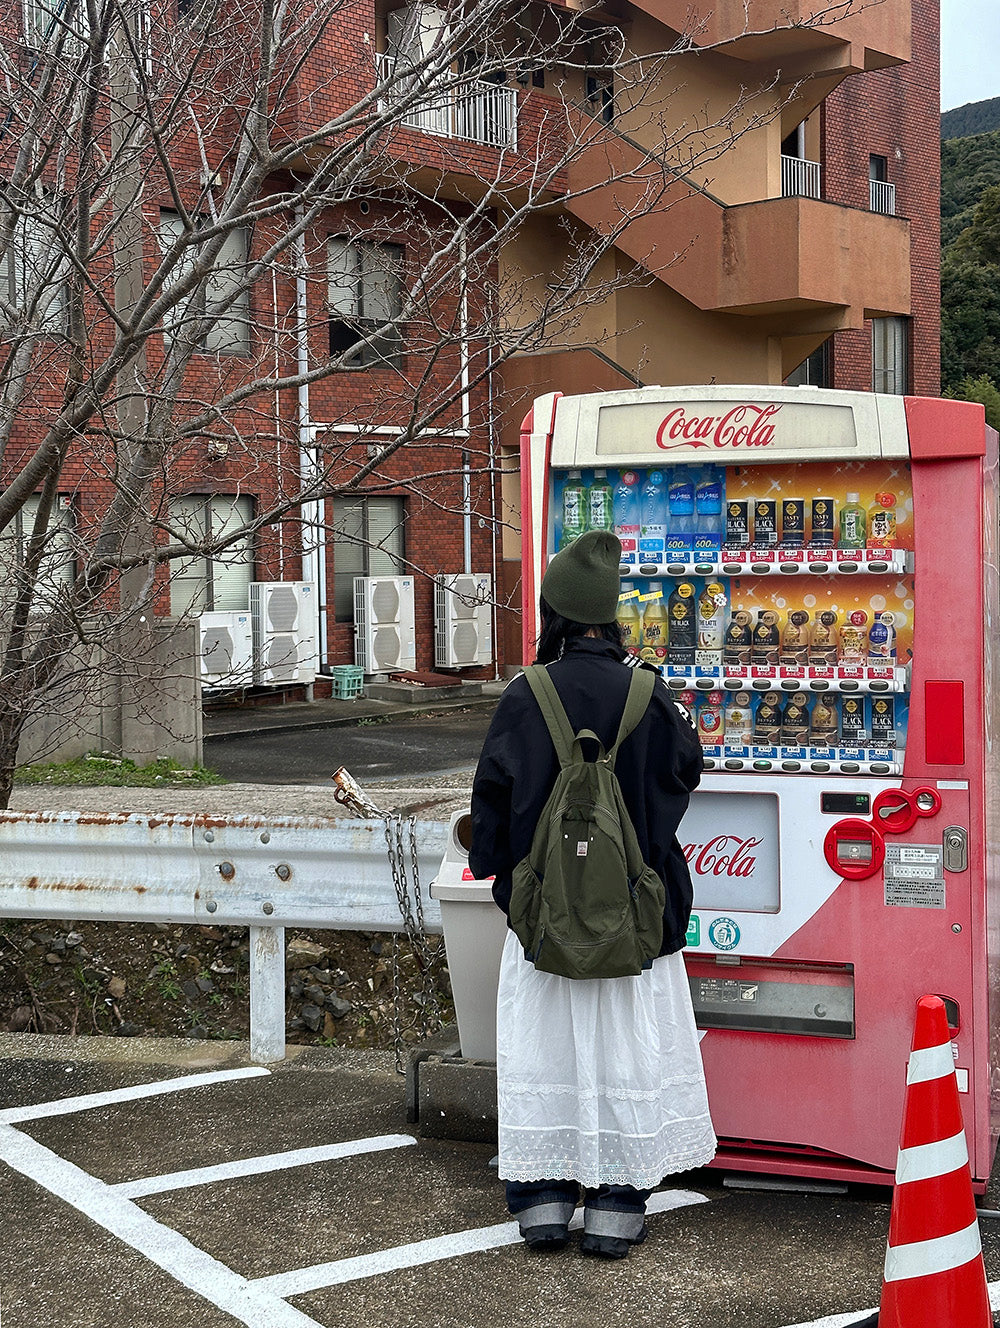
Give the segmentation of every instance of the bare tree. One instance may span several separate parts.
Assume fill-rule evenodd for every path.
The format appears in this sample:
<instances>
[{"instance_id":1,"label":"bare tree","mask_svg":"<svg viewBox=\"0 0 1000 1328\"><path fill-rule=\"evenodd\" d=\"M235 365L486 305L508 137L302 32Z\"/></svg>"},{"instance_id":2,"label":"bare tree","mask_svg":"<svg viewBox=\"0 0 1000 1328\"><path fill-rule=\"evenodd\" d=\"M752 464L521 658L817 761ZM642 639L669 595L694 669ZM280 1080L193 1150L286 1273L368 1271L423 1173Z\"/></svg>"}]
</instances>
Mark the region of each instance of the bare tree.
<instances>
[{"instance_id":1,"label":"bare tree","mask_svg":"<svg viewBox=\"0 0 1000 1328\"><path fill-rule=\"evenodd\" d=\"M331 497L405 488L448 511L464 448L488 493L495 459L474 441L497 367L513 355L574 343L586 315L624 281L650 280L648 270L602 263L633 216L667 209L699 187L738 138L778 114L790 90L748 86L723 112L681 121L671 116L669 89L690 34L663 51L630 53L618 28L562 8L470 0L397 13L391 54L378 54L369 15L348 0L66 0L24 0L0 24L0 69L6 107L0 125L0 542L4 565L0 670L0 805L7 805L21 735L31 715L71 705L95 669L135 667L151 622L169 606L169 572L197 558L222 558L254 538L265 552L288 523L300 523L308 555ZM208 529L178 501L208 470L267 498ZM618 181L628 201L597 230L575 221L570 203ZM521 238L544 217L560 241L549 262L526 266ZM342 431L315 428L316 400L337 404ZM816 24L843 18L850 4L817 11ZM544 93L530 87L537 70L547 71Z\"/></svg>"}]
</instances>

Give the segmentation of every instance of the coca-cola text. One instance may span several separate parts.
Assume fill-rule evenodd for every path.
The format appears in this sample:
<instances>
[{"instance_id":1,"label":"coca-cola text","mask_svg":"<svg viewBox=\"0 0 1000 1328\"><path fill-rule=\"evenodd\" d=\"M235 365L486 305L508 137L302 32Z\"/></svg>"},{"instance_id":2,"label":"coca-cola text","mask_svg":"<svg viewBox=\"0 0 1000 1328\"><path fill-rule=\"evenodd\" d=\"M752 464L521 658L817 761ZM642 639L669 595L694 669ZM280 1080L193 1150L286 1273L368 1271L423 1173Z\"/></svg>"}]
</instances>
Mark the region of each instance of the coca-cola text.
<instances>
[{"instance_id":1,"label":"coca-cola text","mask_svg":"<svg viewBox=\"0 0 1000 1328\"><path fill-rule=\"evenodd\" d=\"M752 837L744 838L726 834L717 836L703 844L688 844L683 847L684 856L696 875L706 875L746 878L753 874L757 859L752 851L762 843L761 839Z\"/></svg>"},{"instance_id":2,"label":"coca-cola text","mask_svg":"<svg viewBox=\"0 0 1000 1328\"><path fill-rule=\"evenodd\" d=\"M685 446L696 447L734 448L741 447L767 447L774 440L774 425L770 422L781 409L780 403L761 406L741 404L733 407L723 415L689 416L680 405L669 412L657 430L656 445L663 450Z\"/></svg>"}]
</instances>

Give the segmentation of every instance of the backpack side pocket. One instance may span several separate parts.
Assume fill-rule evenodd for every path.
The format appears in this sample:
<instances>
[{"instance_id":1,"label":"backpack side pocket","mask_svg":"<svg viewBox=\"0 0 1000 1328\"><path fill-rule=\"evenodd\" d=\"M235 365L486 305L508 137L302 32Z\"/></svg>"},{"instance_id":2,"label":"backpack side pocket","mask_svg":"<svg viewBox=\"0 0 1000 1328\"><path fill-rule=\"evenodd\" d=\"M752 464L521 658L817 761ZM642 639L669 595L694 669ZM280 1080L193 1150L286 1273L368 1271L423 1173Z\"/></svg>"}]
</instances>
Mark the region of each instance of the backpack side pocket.
<instances>
[{"instance_id":1,"label":"backpack side pocket","mask_svg":"<svg viewBox=\"0 0 1000 1328\"><path fill-rule=\"evenodd\" d=\"M509 909L510 924L528 958L533 959L537 949L541 901L541 882L526 856L514 869L512 876L512 888Z\"/></svg>"}]
</instances>

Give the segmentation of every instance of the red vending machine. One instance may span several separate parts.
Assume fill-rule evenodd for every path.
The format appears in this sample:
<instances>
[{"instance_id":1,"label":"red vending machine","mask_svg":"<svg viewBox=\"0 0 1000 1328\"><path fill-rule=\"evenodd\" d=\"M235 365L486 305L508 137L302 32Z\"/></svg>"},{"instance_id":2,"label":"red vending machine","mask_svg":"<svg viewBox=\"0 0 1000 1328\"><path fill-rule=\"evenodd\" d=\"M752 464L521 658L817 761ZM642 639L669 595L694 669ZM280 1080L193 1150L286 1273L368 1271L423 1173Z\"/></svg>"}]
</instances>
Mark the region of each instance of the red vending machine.
<instances>
[{"instance_id":1,"label":"red vending machine","mask_svg":"<svg viewBox=\"0 0 1000 1328\"><path fill-rule=\"evenodd\" d=\"M524 659L534 658L538 588L547 558L588 527L615 528L623 543L621 618L629 648L655 663L695 719L704 746L706 774L680 830L696 889L686 957L722 1165L747 1170L884 1183L894 1170L915 1001L930 992L946 1000L975 1184L985 1189L997 1141L998 1071L997 722L998 688L997 435L985 427L982 408L968 403L799 388L693 386L539 398L522 426Z\"/></svg>"}]
</instances>

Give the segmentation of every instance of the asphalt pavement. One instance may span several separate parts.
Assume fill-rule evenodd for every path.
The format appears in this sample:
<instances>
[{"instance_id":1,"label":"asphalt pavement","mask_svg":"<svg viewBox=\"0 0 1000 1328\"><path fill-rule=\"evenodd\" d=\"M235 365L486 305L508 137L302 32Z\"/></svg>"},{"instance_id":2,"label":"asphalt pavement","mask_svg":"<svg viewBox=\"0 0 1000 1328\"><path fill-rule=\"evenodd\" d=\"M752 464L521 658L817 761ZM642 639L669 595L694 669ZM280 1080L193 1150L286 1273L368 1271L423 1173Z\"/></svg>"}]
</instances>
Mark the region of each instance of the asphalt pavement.
<instances>
[{"instance_id":1,"label":"asphalt pavement","mask_svg":"<svg viewBox=\"0 0 1000 1328\"><path fill-rule=\"evenodd\" d=\"M424 1137L406 1118L404 1085L387 1053L293 1047L280 1065L254 1066L245 1044L0 1034L0 1321L4 1328L306 1328L512 1328L538 1321L552 1328L843 1328L866 1318L878 1301L889 1214L889 1191L854 1185L841 1193L733 1189L714 1169L675 1177L652 1197L648 1240L620 1264L584 1260L575 1245L553 1256L530 1255L519 1241L491 1166L494 1145ZM494 698L476 705L419 706L362 700L207 718L207 764L239 769L239 782L217 788L19 790L19 806L98 806L101 810L337 813L327 777L335 764L346 764L367 788L382 788L381 805L427 807L440 817L463 801ZM982 1222L987 1276L1000 1280L1000 1220ZM981 1207L1000 1208L997 1171Z\"/></svg>"},{"instance_id":2,"label":"asphalt pavement","mask_svg":"<svg viewBox=\"0 0 1000 1328\"><path fill-rule=\"evenodd\" d=\"M450 706L415 716L403 710L388 713L360 714L351 721L304 727L293 723L283 728L210 736L205 747L205 762L229 780L272 785L319 784L342 765L360 782L410 782L423 777L473 772L496 702L474 706Z\"/></svg>"},{"instance_id":3,"label":"asphalt pavement","mask_svg":"<svg viewBox=\"0 0 1000 1328\"><path fill-rule=\"evenodd\" d=\"M809 1324L840 1328L877 1305L889 1210L887 1193L853 1186L847 1195L734 1191L712 1170L681 1175L653 1196L647 1241L621 1263L585 1260L575 1244L553 1256L532 1255L519 1243L491 1165L492 1145L425 1139L405 1119L402 1084L388 1054L300 1048L282 1066L252 1067L242 1045L143 1040L0 1037L4 1098L0 1118L0 1210L6 1230L0 1289L3 1328L225 1328L238 1322L263 1328L518 1328L541 1321L553 1328L779 1328ZM988 1275L1000 1277L1000 1241L989 1223L983 1225Z\"/></svg>"}]
</instances>

